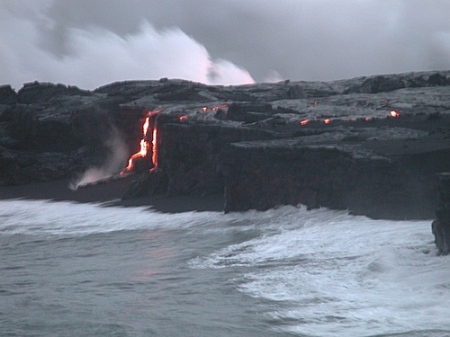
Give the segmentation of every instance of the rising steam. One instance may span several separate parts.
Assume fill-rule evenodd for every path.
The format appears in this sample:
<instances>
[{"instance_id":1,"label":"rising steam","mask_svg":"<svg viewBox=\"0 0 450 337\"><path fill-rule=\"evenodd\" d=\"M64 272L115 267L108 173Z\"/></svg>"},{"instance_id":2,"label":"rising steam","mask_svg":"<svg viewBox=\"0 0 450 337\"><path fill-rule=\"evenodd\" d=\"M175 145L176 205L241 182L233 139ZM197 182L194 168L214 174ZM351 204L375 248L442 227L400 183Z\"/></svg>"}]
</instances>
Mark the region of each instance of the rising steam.
<instances>
[{"instance_id":1,"label":"rising steam","mask_svg":"<svg viewBox=\"0 0 450 337\"><path fill-rule=\"evenodd\" d=\"M129 154L125 143L115 129L113 135L110 139L105 142L105 146L108 150L110 154L103 165L99 167L89 167L79 178L72 182L69 186L72 190L76 190L77 188L112 178L118 174L123 168Z\"/></svg>"},{"instance_id":2,"label":"rising steam","mask_svg":"<svg viewBox=\"0 0 450 337\"><path fill-rule=\"evenodd\" d=\"M164 77L185 79L210 84L249 84L255 82L247 71L226 60L213 60L205 47L176 27L157 31L147 20L143 19L138 30L134 33L122 36L101 27L90 26L79 28L68 28L60 30L66 51L60 55L48 49L57 42L49 38L48 32L55 30L55 23L46 14L47 6L29 6L29 1L11 1L0 5L0 84L11 84L18 88L25 82L40 81L75 85L85 89L93 89L107 83L124 80L158 79Z\"/></svg>"},{"instance_id":3,"label":"rising steam","mask_svg":"<svg viewBox=\"0 0 450 337\"><path fill-rule=\"evenodd\" d=\"M0 84L10 84L19 89L23 83L37 80L75 85L85 89L91 89L114 81L140 79L178 78L211 84L242 84L257 81L277 81L283 78L295 80L328 80L397 72L450 69L450 22L447 17L450 10L449 0L363 0L286 0L283 5L270 0L222 1L196 0L136 1L113 1L89 0L89 7L84 1L64 0L0 0Z\"/></svg>"}]
</instances>

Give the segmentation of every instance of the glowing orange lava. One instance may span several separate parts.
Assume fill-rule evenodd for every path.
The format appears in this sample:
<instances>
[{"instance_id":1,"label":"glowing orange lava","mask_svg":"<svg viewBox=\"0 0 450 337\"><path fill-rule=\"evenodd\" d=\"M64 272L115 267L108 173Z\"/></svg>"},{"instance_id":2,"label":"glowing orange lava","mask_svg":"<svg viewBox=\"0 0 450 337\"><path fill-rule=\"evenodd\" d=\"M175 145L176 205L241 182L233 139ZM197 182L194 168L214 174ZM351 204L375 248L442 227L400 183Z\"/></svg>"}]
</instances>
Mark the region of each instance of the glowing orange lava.
<instances>
[{"instance_id":1,"label":"glowing orange lava","mask_svg":"<svg viewBox=\"0 0 450 337\"><path fill-rule=\"evenodd\" d=\"M157 130L156 126L151 127L150 117L158 113L159 112L150 112L146 118L142 128L142 138L140 142L140 147L139 151L135 153L130 157L128 161L128 165L120 172L120 175L124 175L134 170L136 160L140 158L144 158L148 156L148 153L150 148L150 144L148 140L147 134L150 129L153 129L152 136L152 158L153 170L157 165Z\"/></svg>"},{"instance_id":2,"label":"glowing orange lava","mask_svg":"<svg viewBox=\"0 0 450 337\"><path fill-rule=\"evenodd\" d=\"M158 165L157 155L158 151L157 146L159 145L157 144L158 134L157 129L158 128L154 127L152 137L152 160L153 166L152 170L156 169Z\"/></svg>"},{"instance_id":3,"label":"glowing orange lava","mask_svg":"<svg viewBox=\"0 0 450 337\"><path fill-rule=\"evenodd\" d=\"M331 121L331 119L325 119L323 120L324 124L329 124Z\"/></svg>"},{"instance_id":4,"label":"glowing orange lava","mask_svg":"<svg viewBox=\"0 0 450 337\"><path fill-rule=\"evenodd\" d=\"M200 109L201 111L206 113L211 112L216 112L220 110L221 109L225 109L229 106L226 104L220 104L222 105L212 106L214 107L206 106L202 106L195 109ZM182 122L187 122L190 117L189 113L178 117L179 121Z\"/></svg>"},{"instance_id":5,"label":"glowing orange lava","mask_svg":"<svg viewBox=\"0 0 450 337\"><path fill-rule=\"evenodd\" d=\"M211 109L212 111L216 111L220 109L223 109L227 108L227 104L221 104L223 105L216 106Z\"/></svg>"},{"instance_id":6,"label":"glowing orange lava","mask_svg":"<svg viewBox=\"0 0 450 337\"><path fill-rule=\"evenodd\" d=\"M309 122L309 120L307 119L303 120L302 120L299 122L301 123L299 124L303 126L308 124Z\"/></svg>"},{"instance_id":7,"label":"glowing orange lava","mask_svg":"<svg viewBox=\"0 0 450 337\"><path fill-rule=\"evenodd\" d=\"M228 107L228 105L226 104L220 104L222 105L215 106L211 108L207 106L204 106L200 109L204 112L212 111L216 111L220 109L224 109Z\"/></svg>"},{"instance_id":8,"label":"glowing orange lava","mask_svg":"<svg viewBox=\"0 0 450 337\"><path fill-rule=\"evenodd\" d=\"M397 118L401 115L396 111L392 110L391 112L390 110L390 116L394 118Z\"/></svg>"}]
</instances>

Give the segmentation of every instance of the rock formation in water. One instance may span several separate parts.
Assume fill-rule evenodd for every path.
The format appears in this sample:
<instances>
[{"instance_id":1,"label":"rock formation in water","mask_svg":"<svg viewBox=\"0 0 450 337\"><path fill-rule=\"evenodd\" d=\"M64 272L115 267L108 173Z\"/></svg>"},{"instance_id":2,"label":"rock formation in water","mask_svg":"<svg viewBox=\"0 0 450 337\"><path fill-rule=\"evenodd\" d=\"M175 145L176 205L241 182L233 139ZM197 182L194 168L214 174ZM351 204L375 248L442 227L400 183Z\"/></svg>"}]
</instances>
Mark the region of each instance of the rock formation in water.
<instances>
[{"instance_id":1,"label":"rock formation in water","mask_svg":"<svg viewBox=\"0 0 450 337\"><path fill-rule=\"evenodd\" d=\"M435 238L435 243L438 249L439 254L446 255L450 254L450 173L446 172L438 175L439 180L438 187L439 203L439 207L436 212L436 220L432 224L432 232Z\"/></svg>"},{"instance_id":2,"label":"rock formation in water","mask_svg":"<svg viewBox=\"0 0 450 337\"><path fill-rule=\"evenodd\" d=\"M127 157L139 151L141 141L149 151L138 159L133 169L137 176L124 198L138 197L153 193L172 195L205 195L225 193L225 211L262 210L284 204L304 204L311 208L324 207L343 209L377 218L412 219L432 218L438 206L436 191L436 173L450 171L450 72L424 72L359 78L329 82L313 82L291 81L239 86L210 86L181 80L135 81L114 83L89 91L67 86L36 82L27 84L16 93L9 85L0 87L0 184L9 185L76 177L91 168L102 168L110 176L118 175L127 164ZM142 126L148 115L152 115L150 130L143 135Z\"/></svg>"}]
</instances>

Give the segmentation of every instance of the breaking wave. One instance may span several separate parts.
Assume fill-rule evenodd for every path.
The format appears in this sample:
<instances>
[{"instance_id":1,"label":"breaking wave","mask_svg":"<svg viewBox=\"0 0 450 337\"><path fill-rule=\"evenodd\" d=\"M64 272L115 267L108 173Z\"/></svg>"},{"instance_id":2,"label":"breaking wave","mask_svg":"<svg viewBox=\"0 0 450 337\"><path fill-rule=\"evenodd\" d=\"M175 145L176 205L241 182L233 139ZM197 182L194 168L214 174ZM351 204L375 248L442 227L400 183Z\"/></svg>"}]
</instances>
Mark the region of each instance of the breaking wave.
<instances>
[{"instance_id":1,"label":"breaking wave","mask_svg":"<svg viewBox=\"0 0 450 337\"><path fill-rule=\"evenodd\" d=\"M449 280L450 258L438 257L430 228L431 221L398 221L374 220L361 216L353 216L341 211L323 209L308 211L303 207L286 206L264 212L251 211L242 213L192 212L173 214L158 213L144 207L125 208L110 207L100 204L77 204L64 202L8 200L0 202L0 235L84 236L96 233L111 233L115 231L145 230L169 231L180 236L178 244L182 250L183 240L196 240L210 240L215 245L187 261L188 267L199 272L207 270L225 276L236 291L267 303L265 319L274 329L303 336L371 336L380 335L443 336L448 334ZM220 240L223 236L232 239Z\"/></svg>"}]
</instances>

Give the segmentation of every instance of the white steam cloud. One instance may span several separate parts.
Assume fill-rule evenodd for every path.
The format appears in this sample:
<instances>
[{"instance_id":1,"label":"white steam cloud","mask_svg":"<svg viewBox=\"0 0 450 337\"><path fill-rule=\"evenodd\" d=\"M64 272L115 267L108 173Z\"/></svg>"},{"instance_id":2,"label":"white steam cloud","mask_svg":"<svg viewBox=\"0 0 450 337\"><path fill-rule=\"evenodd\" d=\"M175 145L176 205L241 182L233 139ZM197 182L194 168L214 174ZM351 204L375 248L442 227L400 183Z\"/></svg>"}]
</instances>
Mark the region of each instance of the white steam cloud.
<instances>
[{"instance_id":1,"label":"white steam cloud","mask_svg":"<svg viewBox=\"0 0 450 337\"><path fill-rule=\"evenodd\" d=\"M0 5L0 83L21 87L23 83L37 80L76 85L85 89L92 89L108 83L123 80L158 79L163 77L184 79L209 84L247 84L255 82L248 72L225 60L212 60L206 48L177 28L166 29L158 31L148 22L143 20L137 33L121 36L105 29L89 26L84 29L76 28L68 29L65 36L67 53L59 57L44 48L46 42L44 32L52 27L52 21L44 16L48 4L25 9L26 4L20 1L15 5L9 2Z\"/></svg>"},{"instance_id":2,"label":"white steam cloud","mask_svg":"<svg viewBox=\"0 0 450 337\"><path fill-rule=\"evenodd\" d=\"M143 0L123 1L89 0L89 4L76 0L0 0L0 84L7 83L20 87L23 83L36 80L66 83L89 89L115 81L133 79L181 78L211 84L242 84L256 81L277 81L283 78L294 80L330 80L358 76L411 71L450 69L450 39L449 0L285 0L281 3L271 0L224 1L220 0L175 0L153 1Z\"/></svg>"},{"instance_id":3,"label":"white steam cloud","mask_svg":"<svg viewBox=\"0 0 450 337\"><path fill-rule=\"evenodd\" d=\"M105 143L106 149L110 151L110 156L106 160L104 164L99 167L90 167L77 179L71 183L69 187L74 191L80 187L84 186L108 179L118 174L124 167L129 155L126 145L116 130L113 130L113 136Z\"/></svg>"}]
</instances>

